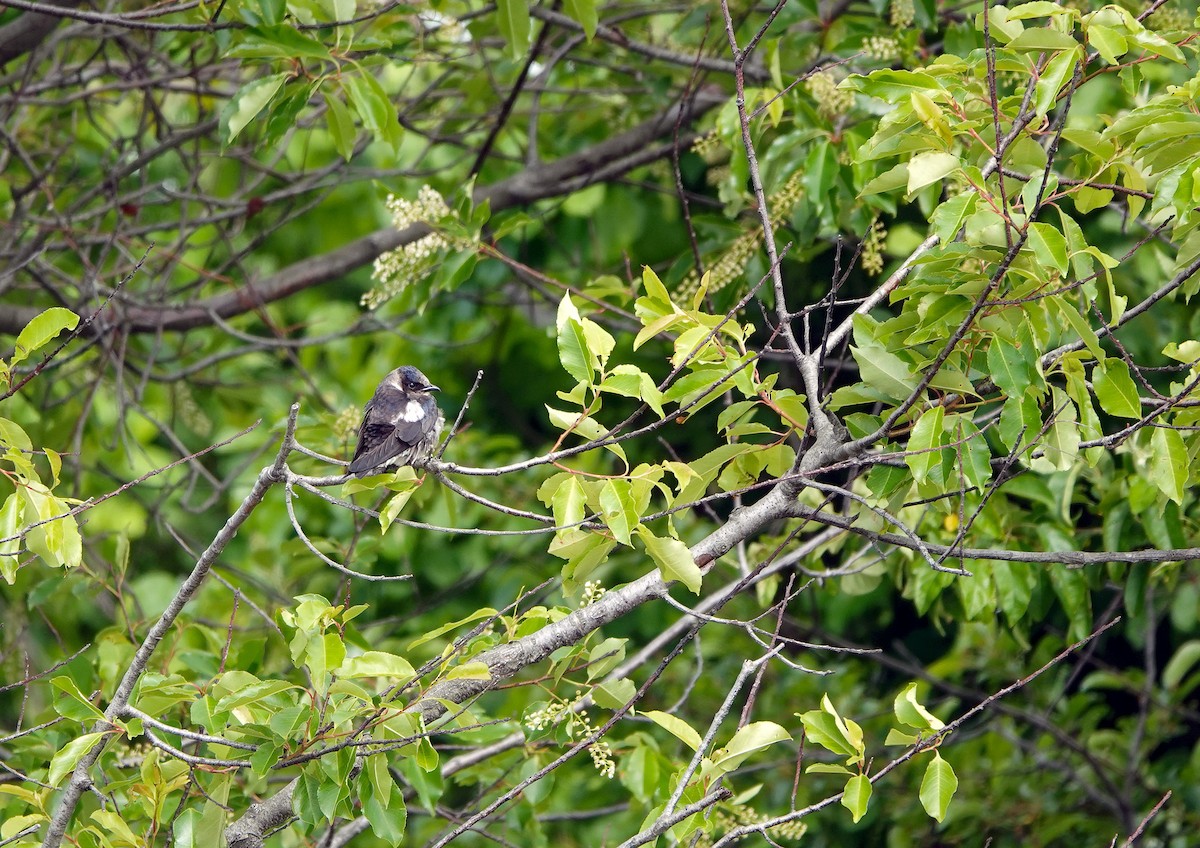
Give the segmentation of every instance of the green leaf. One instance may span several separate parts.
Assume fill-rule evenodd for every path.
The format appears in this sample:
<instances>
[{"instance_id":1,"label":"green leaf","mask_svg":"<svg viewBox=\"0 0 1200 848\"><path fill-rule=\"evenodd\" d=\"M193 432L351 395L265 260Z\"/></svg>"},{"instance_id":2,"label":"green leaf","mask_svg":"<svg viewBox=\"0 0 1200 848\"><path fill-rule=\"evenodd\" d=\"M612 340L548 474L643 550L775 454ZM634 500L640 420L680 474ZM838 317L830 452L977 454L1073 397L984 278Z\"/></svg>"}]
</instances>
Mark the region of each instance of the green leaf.
<instances>
[{"instance_id":1,"label":"green leaf","mask_svg":"<svg viewBox=\"0 0 1200 848\"><path fill-rule=\"evenodd\" d=\"M487 664L481 661L471 661L451 668L445 679L450 680L466 679L471 680L491 680L491 673Z\"/></svg>"},{"instance_id":2,"label":"green leaf","mask_svg":"<svg viewBox=\"0 0 1200 848\"><path fill-rule=\"evenodd\" d=\"M1038 117L1044 116L1055 106L1059 93L1073 73L1075 65L1079 59L1080 49L1079 45L1073 45L1070 49L1060 52L1050 59L1036 83L1034 107Z\"/></svg>"},{"instance_id":3,"label":"green leaf","mask_svg":"<svg viewBox=\"0 0 1200 848\"><path fill-rule=\"evenodd\" d=\"M641 713L682 741L694 751L698 751L702 743L702 737L698 732L683 720L662 711L652 710Z\"/></svg>"},{"instance_id":4,"label":"green leaf","mask_svg":"<svg viewBox=\"0 0 1200 848\"><path fill-rule=\"evenodd\" d=\"M326 107L326 123L336 150L347 161L351 160L357 138L357 134L353 119L349 110L339 97L333 96L330 92L324 91L323 96Z\"/></svg>"},{"instance_id":5,"label":"green leaf","mask_svg":"<svg viewBox=\"0 0 1200 848\"><path fill-rule=\"evenodd\" d=\"M841 83L841 87L849 88L892 103L907 101L914 90L923 92L930 96L938 95L945 96L946 92L937 79L928 73L903 70L883 70L874 72L866 76L852 75Z\"/></svg>"},{"instance_id":6,"label":"green leaf","mask_svg":"<svg viewBox=\"0 0 1200 848\"><path fill-rule=\"evenodd\" d=\"M56 337L64 330L74 330L79 321L79 316L70 310L62 307L51 307L33 318L21 331L16 341L13 355L8 362L9 367L14 366L25 360L32 353Z\"/></svg>"},{"instance_id":7,"label":"green leaf","mask_svg":"<svg viewBox=\"0 0 1200 848\"><path fill-rule=\"evenodd\" d=\"M953 242L966 219L975 212L978 195L972 191L966 191L951 198L938 206L931 219L931 225L933 232L937 235L942 244L948 244Z\"/></svg>"},{"instance_id":8,"label":"green leaf","mask_svg":"<svg viewBox=\"0 0 1200 848\"><path fill-rule=\"evenodd\" d=\"M90 819L100 827L105 835L106 844L114 846L131 846L140 846L146 843L137 836L120 814L112 810L97 810L91 814Z\"/></svg>"},{"instance_id":9,"label":"green leaf","mask_svg":"<svg viewBox=\"0 0 1200 848\"><path fill-rule=\"evenodd\" d=\"M1125 37L1111 28L1106 26L1093 25L1086 28L1088 42L1108 64L1114 65L1118 64L1119 57L1128 52L1128 43Z\"/></svg>"},{"instance_id":10,"label":"green leaf","mask_svg":"<svg viewBox=\"0 0 1200 848\"><path fill-rule=\"evenodd\" d=\"M1029 229L1029 244L1037 261L1045 267L1055 269L1061 274L1065 274L1068 269L1068 252L1065 236L1056 228L1046 223L1032 223Z\"/></svg>"},{"instance_id":11,"label":"green leaf","mask_svg":"<svg viewBox=\"0 0 1200 848\"><path fill-rule=\"evenodd\" d=\"M1181 506L1188 477L1188 459L1187 450L1182 437L1178 431L1163 426L1153 427L1151 439L1151 450L1150 471L1151 477L1161 492Z\"/></svg>"},{"instance_id":12,"label":"green leaf","mask_svg":"<svg viewBox=\"0 0 1200 848\"><path fill-rule=\"evenodd\" d=\"M1031 52L1070 51L1078 48L1078 43L1070 34L1047 27L1031 27L1024 30L1007 44L1009 49L1020 52Z\"/></svg>"},{"instance_id":13,"label":"green leaf","mask_svg":"<svg viewBox=\"0 0 1200 848\"><path fill-rule=\"evenodd\" d=\"M750 722L738 730L721 752L715 752L712 759L715 767L722 772L729 772L736 768L753 753L781 742L791 742L791 736L781 725L770 721Z\"/></svg>"},{"instance_id":14,"label":"green leaf","mask_svg":"<svg viewBox=\"0 0 1200 848\"><path fill-rule=\"evenodd\" d=\"M643 266L642 280L646 296L654 300L660 301L664 304L671 304L671 299L665 286L655 272L648 266Z\"/></svg>"},{"instance_id":15,"label":"green leaf","mask_svg":"<svg viewBox=\"0 0 1200 848\"><path fill-rule=\"evenodd\" d=\"M836 754L847 756L847 764L862 763L865 757L864 737L860 725L849 719L843 719L838 713L827 695L822 695L821 709L806 712L800 716L807 738Z\"/></svg>"},{"instance_id":16,"label":"green leaf","mask_svg":"<svg viewBox=\"0 0 1200 848\"><path fill-rule=\"evenodd\" d=\"M942 821L958 785L958 780L951 766L935 750L933 759L926 768L919 792L921 803L928 814L938 822Z\"/></svg>"},{"instance_id":17,"label":"green leaf","mask_svg":"<svg viewBox=\"0 0 1200 848\"><path fill-rule=\"evenodd\" d=\"M949 433L953 451L957 456L959 468L967 485L982 490L991 478L991 450L976 424L967 415L953 415L945 428Z\"/></svg>"},{"instance_id":18,"label":"green leaf","mask_svg":"<svg viewBox=\"0 0 1200 848\"><path fill-rule=\"evenodd\" d=\"M564 7L565 13L581 25L589 42L593 39L597 28L598 18L594 0L565 0Z\"/></svg>"},{"instance_id":19,"label":"green leaf","mask_svg":"<svg viewBox=\"0 0 1200 848\"><path fill-rule=\"evenodd\" d=\"M1098 337L1087 319L1074 304L1063 299L1055 298L1053 302L1059 313L1079 336L1089 351L1096 360L1102 362L1106 358L1106 354L1100 346Z\"/></svg>"},{"instance_id":20,"label":"green leaf","mask_svg":"<svg viewBox=\"0 0 1200 848\"><path fill-rule=\"evenodd\" d=\"M388 770L387 757L381 753L366 757L358 779L358 794L364 815L370 825L375 836L393 846L400 845L404 838L407 820L407 810L403 797L396 787Z\"/></svg>"},{"instance_id":21,"label":"green leaf","mask_svg":"<svg viewBox=\"0 0 1200 848\"><path fill-rule=\"evenodd\" d=\"M942 454L938 449L942 442L944 409L939 405L925 411L914 426L904 456L905 462L912 472L914 481L918 484L924 483L933 469L941 465Z\"/></svg>"},{"instance_id":22,"label":"green leaf","mask_svg":"<svg viewBox=\"0 0 1200 848\"><path fill-rule=\"evenodd\" d=\"M1049 0L1031 0L1031 2L1024 3L1005 9L1005 16L1007 20L1027 20L1035 18L1059 16L1066 15L1077 16L1078 12L1070 8L1066 8L1060 4Z\"/></svg>"},{"instance_id":23,"label":"green leaf","mask_svg":"<svg viewBox=\"0 0 1200 848\"><path fill-rule=\"evenodd\" d=\"M314 59L320 61L330 61L332 57L328 49L319 41L304 35L291 23L269 26L260 26L247 30L244 41L231 47L225 54L225 58L263 58L295 60L300 59Z\"/></svg>"},{"instance_id":24,"label":"green leaf","mask_svg":"<svg viewBox=\"0 0 1200 848\"><path fill-rule=\"evenodd\" d=\"M1162 678L1163 687L1168 691L1177 690L1186 676L1200 660L1200 640L1189 640L1181 645L1174 653L1163 669Z\"/></svg>"},{"instance_id":25,"label":"green leaf","mask_svg":"<svg viewBox=\"0 0 1200 848\"><path fill-rule=\"evenodd\" d=\"M579 321L572 319L558 324L557 340L560 362L569 375L580 383L592 384L593 372L591 365L593 359L592 354L588 347L583 328Z\"/></svg>"},{"instance_id":26,"label":"green leaf","mask_svg":"<svg viewBox=\"0 0 1200 848\"><path fill-rule=\"evenodd\" d=\"M631 485L627 479L610 479L605 481L600 493L601 516L618 541L623 545L630 546L632 533L639 524L640 518L633 499Z\"/></svg>"},{"instance_id":27,"label":"green leaf","mask_svg":"<svg viewBox=\"0 0 1200 848\"><path fill-rule=\"evenodd\" d=\"M530 17L528 5L528 0L497 0L496 6L500 32L509 45L511 55L519 57L525 54L529 47L530 29Z\"/></svg>"},{"instance_id":28,"label":"green leaf","mask_svg":"<svg viewBox=\"0 0 1200 848\"><path fill-rule=\"evenodd\" d=\"M888 397L897 400L906 399L919 380L911 364L878 344L862 347L850 347L855 359L859 365L861 376L868 386L878 390Z\"/></svg>"},{"instance_id":29,"label":"green leaf","mask_svg":"<svg viewBox=\"0 0 1200 848\"><path fill-rule=\"evenodd\" d=\"M957 156L943 152L931 151L918 154L908 161L908 172L907 193L911 195L917 190L944 178L958 169L961 164Z\"/></svg>"},{"instance_id":30,"label":"green leaf","mask_svg":"<svg viewBox=\"0 0 1200 848\"><path fill-rule=\"evenodd\" d=\"M1110 357L1096 366L1093 371L1093 387L1096 398L1105 412L1118 417L1136 419L1141 417L1140 395L1126 363L1121 359Z\"/></svg>"},{"instance_id":31,"label":"green leaf","mask_svg":"<svg viewBox=\"0 0 1200 848\"><path fill-rule=\"evenodd\" d=\"M350 100L366 127L377 140L390 144L393 150L397 150L403 138L403 132L400 126L395 108L388 96L376 78L369 71L358 74L345 74L341 80Z\"/></svg>"},{"instance_id":32,"label":"green leaf","mask_svg":"<svg viewBox=\"0 0 1200 848\"><path fill-rule=\"evenodd\" d=\"M251 81L236 92L221 113L221 136L225 145L231 144L238 135L270 102L276 93L291 76L291 73L280 73Z\"/></svg>"},{"instance_id":33,"label":"green leaf","mask_svg":"<svg viewBox=\"0 0 1200 848\"><path fill-rule=\"evenodd\" d=\"M665 538L656 536L644 526L638 525L637 531L651 557L659 568L664 580L682 582L693 594L699 594L702 582L702 572L695 562L687 546L683 542L669 537Z\"/></svg>"},{"instance_id":34,"label":"green leaf","mask_svg":"<svg viewBox=\"0 0 1200 848\"><path fill-rule=\"evenodd\" d=\"M246 686L238 686L235 691L219 699L213 710L214 713L228 712L240 707L255 704L266 700L278 693L300 687L283 680L261 680Z\"/></svg>"},{"instance_id":35,"label":"green leaf","mask_svg":"<svg viewBox=\"0 0 1200 848\"><path fill-rule=\"evenodd\" d=\"M24 510L25 502L19 491L9 494L0 510L0 539L13 539L7 542L0 542L0 574L10 586L14 583L19 561L16 555L21 549L22 543L18 535L18 525L20 517Z\"/></svg>"},{"instance_id":36,"label":"green leaf","mask_svg":"<svg viewBox=\"0 0 1200 848\"><path fill-rule=\"evenodd\" d=\"M636 694L637 688L633 682L627 678L620 679L603 683L593 688L591 694L596 705L602 708L615 710L623 707L633 699Z\"/></svg>"},{"instance_id":37,"label":"green leaf","mask_svg":"<svg viewBox=\"0 0 1200 848\"><path fill-rule=\"evenodd\" d=\"M911 682L894 698L894 712L898 721L905 725L922 730L939 731L945 726L943 722L931 713L917 701L916 694L917 682Z\"/></svg>"},{"instance_id":38,"label":"green leaf","mask_svg":"<svg viewBox=\"0 0 1200 848\"><path fill-rule=\"evenodd\" d=\"M917 743L920 739L919 735L905 733L894 727L890 728L884 743L885 746L899 746L906 747Z\"/></svg>"},{"instance_id":39,"label":"green leaf","mask_svg":"<svg viewBox=\"0 0 1200 848\"><path fill-rule=\"evenodd\" d=\"M485 607L477 610L462 618L440 626L411 641L407 646L407 650L412 650L464 625L481 619L494 617L499 614L495 608Z\"/></svg>"},{"instance_id":40,"label":"green leaf","mask_svg":"<svg viewBox=\"0 0 1200 848\"><path fill-rule=\"evenodd\" d=\"M841 804L851 812L853 824L859 822L866 812L872 791L872 785L866 775L860 774L852 777L847 781L843 793Z\"/></svg>"},{"instance_id":41,"label":"green leaf","mask_svg":"<svg viewBox=\"0 0 1200 848\"><path fill-rule=\"evenodd\" d=\"M59 698L55 700L55 709L59 714L82 723L106 720L104 713L92 703L78 688L75 682L69 677L62 675L51 680L52 685L66 695L67 699Z\"/></svg>"},{"instance_id":42,"label":"green leaf","mask_svg":"<svg viewBox=\"0 0 1200 848\"><path fill-rule=\"evenodd\" d=\"M1054 422L1049 429L1041 444L1042 455L1034 459L1031 464L1034 469L1043 473L1054 470L1061 471L1069 469L1076 462L1081 438L1076 408L1065 393L1055 385L1051 391L1051 414L1054 418Z\"/></svg>"},{"instance_id":43,"label":"green leaf","mask_svg":"<svg viewBox=\"0 0 1200 848\"><path fill-rule=\"evenodd\" d=\"M343 678L382 677L391 678L397 681L407 681L415 675L415 670L404 657L381 651L367 651L360 655L348 658L339 668L339 676Z\"/></svg>"},{"instance_id":44,"label":"green leaf","mask_svg":"<svg viewBox=\"0 0 1200 848\"><path fill-rule=\"evenodd\" d=\"M589 651L587 657L587 677L589 681L602 677L622 662L626 655L626 644L628 640L624 638L609 637L592 647Z\"/></svg>"},{"instance_id":45,"label":"green leaf","mask_svg":"<svg viewBox=\"0 0 1200 848\"><path fill-rule=\"evenodd\" d=\"M1071 639L1081 639L1086 637L1092 628L1092 617L1091 598L1085 575L1080 571L1056 567L1049 570L1050 583L1062 604L1070 623L1069 632ZM1058 545L1051 548L1066 548L1066 545Z\"/></svg>"},{"instance_id":46,"label":"green leaf","mask_svg":"<svg viewBox=\"0 0 1200 848\"><path fill-rule=\"evenodd\" d=\"M46 781L51 787L58 787L79 762L106 734L102 732L83 734L73 739L53 756L50 763Z\"/></svg>"}]
</instances>

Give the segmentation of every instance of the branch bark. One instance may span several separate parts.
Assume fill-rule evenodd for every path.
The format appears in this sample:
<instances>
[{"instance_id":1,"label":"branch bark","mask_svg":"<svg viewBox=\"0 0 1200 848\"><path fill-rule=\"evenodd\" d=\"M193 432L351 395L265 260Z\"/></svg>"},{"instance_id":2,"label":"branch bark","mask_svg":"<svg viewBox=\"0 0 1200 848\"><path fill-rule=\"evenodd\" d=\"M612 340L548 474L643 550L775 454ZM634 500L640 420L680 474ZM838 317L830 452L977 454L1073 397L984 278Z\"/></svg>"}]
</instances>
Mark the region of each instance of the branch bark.
<instances>
[{"instance_id":1,"label":"branch bark","mask_svg":"<svg viewBox=\"0 0 1200 848\"><path fill-rule=\"evenodd\" d=\"M655 570L622 587L610 591L594 603L579 609L527 636L484 652L473 659L487 665L490 675L487 680L473 679L442 680L430 687L413 706L428 724L447 712L447 703L462 704L482 694L526 668L544 660L557 649L576 643L592 632L648 602L663 597L671 585ZM691 548L692 558L705 568L740 542L753 537L771 522L788 517L795 494L794 485L781 483L772 488L761 500L734 513L727 522ZM293 780L274 795L252 806L225 830L229 848L263 848L264 834L286 823L292 817L292 796L297 783Z\"/></svg>"},{"instance_id":2,"label":"branch bark","mask_svg":"<svg viewBox=\"0 0 1200 848\"><path fill-rule=\"evenodd\" d=\"M297 262L257 282L248 282L237 289L179 307L110 306L111 317L93 332L156 333L164 331L187 331L249 312L302 290L335 280L371 262L382 254L418 240L430 231L425 225L414 225L400 231L383 228L324 254ZM615 179L640 166L669 155L671 145L654 145L654 140L672 135L677 122L690 122L726 100L725 95L716 88L707 88L635 127L570 156L532 166L494 184L475 191L475 203L488 202L493 213L552 197L564 196L598 182ZM9 306L0 312L0 333L17 334L42 311L39 307Z\"/></svg>"}]
</instances>

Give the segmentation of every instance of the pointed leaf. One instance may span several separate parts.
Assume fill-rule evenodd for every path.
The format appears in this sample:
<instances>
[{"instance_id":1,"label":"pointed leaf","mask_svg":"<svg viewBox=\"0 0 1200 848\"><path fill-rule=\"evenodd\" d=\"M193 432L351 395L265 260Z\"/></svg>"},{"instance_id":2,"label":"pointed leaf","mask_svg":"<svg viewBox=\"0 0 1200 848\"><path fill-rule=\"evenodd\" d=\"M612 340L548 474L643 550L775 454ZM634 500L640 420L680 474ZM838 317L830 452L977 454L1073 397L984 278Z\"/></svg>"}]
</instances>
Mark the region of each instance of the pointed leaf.
<instances>
[{"instance_id":1,"label":"pointed leaf","mask_svg":"<svg viewBox=\"0 0 1200 848\"><path fill-rule=\"evenodd\" d=\"M698 751L702 743L702 737L698 732L683 720L662 711L652 710L641 713L682 741L694 751Z\"/></svg>"},{"instance_id":2,"label":"pointed leaf","mask_svg":"<svg viewBox=\"0 0 1200 848\"><path fill-rule=\"evenodd\" d=\"M1160 490L1176 503L1182 504L1184 490L1188 477L1188 461L1187 450L1182 437L1178 431L1161 426L1154 428L1151 438L1151 458L1150 465L1151 477Z\"/></svg>"},{"instance_id":3,"label":"pointed leaf","mask_svg":"<svg viewBox=\"0 0 1200 848\"><path fill-rule=\"evenodd\" d=\"M638 526L637 531L651 557L659 568L664 580L681 582L695 594L699 594L702 582L702 572L695 562L687 546L679 540L668 537L657 537L644 526Z\"/></svg>"},{"instance_id":4,"label":"pointed leaf","mask_svg":"<svg viewBox=\"0 0 1200 848\"><path fill-rule=\"evenodd\" d=\"M1093 372L1093 389L1102 409L1109 414L1119 417L1136 419L1141 417L1140 395L1125 361L1117 358L1109 358L1097 365Z\"/></svg>"},{"instance_id":5,"label":"pointed leaf","mask_svg":"<svg viewBox=\"0 0 1200 848\"><path fill-rule=\"evenodd\" d=\"M11 367L25 360L29 355L43 346L64 330L73 330L78 324L80 317L70 310L62 307L52 307L35 316L21 331L16 341L13 355L7 364Z\"/></svg>"},{"instance_id":6,"label":"pointed leaf","mask_svg":"<svg viewBox=\"0 0 1200 848\"><path fill-rule=\"evenodd\" d=\"M927 813L938 822L942 821L958 785L958 780L950 764L940 757L940 753L934 752L934 758L929 764L925 772L920 789L919 796L922 804Z\"/></svg>"},{"instance_id":7,"label":"pointed leaf","mask_svg":"<svg viewBox=\"0 0 1200 848\"><path fill-rule=\"evenodd\" d=\"M867 809L872 790L872 786L869 779L866 775L861 774L851 777L847 782L840 803L852 813L852 822L857 823L864 816Z\"/></svg>"}]
</instances>

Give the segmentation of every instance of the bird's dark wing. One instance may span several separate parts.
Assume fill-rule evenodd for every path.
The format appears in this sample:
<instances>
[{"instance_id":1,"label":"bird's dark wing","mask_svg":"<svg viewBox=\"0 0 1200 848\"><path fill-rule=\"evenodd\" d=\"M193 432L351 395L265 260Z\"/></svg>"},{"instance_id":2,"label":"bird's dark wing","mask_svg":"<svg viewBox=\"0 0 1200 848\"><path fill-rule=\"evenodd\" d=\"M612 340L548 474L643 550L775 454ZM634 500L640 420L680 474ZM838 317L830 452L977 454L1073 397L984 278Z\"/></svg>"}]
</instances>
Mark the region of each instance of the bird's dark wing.
<instances>
[{"instance_id":1,"label":"bird's dark wing","mask_svg":"<svg viewBox=\"0 0 1200 848\"><path fill-rule=\"evenodd\" d=\"M429 394L411 394L393 421L395 429L395 438L405 446L415 446L425 441L437 424L438 410L435 399Z\"/></svg>"},{"instance_id":2,"label":"bird's dark wing","mask_svg":"<svg viewBox=\"0 0 1200 848\"><path fill-rule=\"evenodd\" d=\"M359 474L384 465L403 448L394 439L395 427L391 420L396 409L404 402L404 392L386 385L380 386L364 408L363 420L359 429L358 442L348 470L352 474Z\"/></svg>"}]
</instances>

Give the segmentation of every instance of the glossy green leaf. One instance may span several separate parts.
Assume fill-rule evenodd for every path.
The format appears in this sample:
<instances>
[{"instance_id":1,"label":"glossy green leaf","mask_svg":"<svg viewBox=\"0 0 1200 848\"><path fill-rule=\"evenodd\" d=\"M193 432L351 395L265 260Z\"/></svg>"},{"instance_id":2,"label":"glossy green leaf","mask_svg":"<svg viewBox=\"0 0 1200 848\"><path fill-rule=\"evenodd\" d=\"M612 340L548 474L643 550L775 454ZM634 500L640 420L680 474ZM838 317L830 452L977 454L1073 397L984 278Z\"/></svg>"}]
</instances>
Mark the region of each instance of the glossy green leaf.
<instances>
[{"instance_id":1,"label":"glossy green leaf","mask_svg":"<svg viewBox=\"0 0 1200 848\"><path fill-rule=\"evenodd\" d=\"M638 527L640 518L633 499L630 482L622 479L608 479L602 486L600 495L601 517L620 543L627 546L631 545L632 532Z\"/></svg>"},{"instance_id":2,"label":"glossy green leaf","mask_svg":"<svg viewBox=\"0 0 1200 848\"><path fill-rule=\"evenodd\" d=\"M698 751L702 743L702 736L685 721L667 713L656 710L651 710L640 713L682 741L693 751Z\"/></svg>"},{"instance_id":3,"label":"glossy green leaf","mask_svg":"<svg viewBox=\"0 0 1200 848\"><path fill-rule=\"evenodd\" d=\"M1188 461L1187 450L1182 437L1178 431L1162 426L1153 428L1151 439L1151 451L1150 472L1153 480L1161 492L1177 503L1182 505L1188 476Z\"/></svg>"},{"instance_id":4,"label":"glossy green leaf","mask_svg":"<svg viewBox=\"0 0 1200 848\"><path fill-rule=\"evenodd\" d=\"M941 466L942 454L939 448L943 440L943 427L944 411L942 406L935 406L922 413L913 428L904 457L905 462L912 472L914 481L918 484L924 483L934 468Z\"/></svg>"},{"instance_id":5,"label":"glossy green leaf","mask_svg":"<svg viewBox=\"0 0 1200 848\"><path fill-rule=\"evenodd\" d=\"M1141 418L1140 395L1126 363L1122 359L1111 357L1097 365L1093 372L1093 385L1096 398L1104 411L1111 415L1124 418Z\"/></svg>"},{"instance_id":6,"label":"glossy green leaf","mask_svg":"<svg viewBox=\"0 0 1200 848\"><path fill-rule=\"evenodd\" d=\"M53 787L58 787L67 776L71 773L82 758L107 734L99 732L80 735L65 744L51 759L46 779L47 784Z\"/></svg>"},{"instance_id":7,"label":"glossy green leaf","mask_svg":"<svg viewBox=\"0 0 1200 848\"><path fill-rule=\"evenodd\" d=\"M497 0L496 7L500 31L509 46L511 55L515 57L524 55L528 51L529 45L531 20L529 11L528 0Z\"/></svg>"},{"instance_id":8,"label":"glossy green leaf","mask_svg":"<svg viewBox=\"0 0 1200 848\"><path fill-rule=\"evenodd\" d=\"M594 38L598 23L598 16L595 5L595 0L564 0L564 10L569 16L582 26L586 36L589 41Z\"/></svg>"},{"instance_id":9,"label":"glossy green leaf","mask_svg":"<svg viewBox=\"0 0 1200 848\"><path fill-rule=\"evenodd\" d=\"M894 713L898 721L905 725L921 730L929 730L936 731L940 730L945 726L943 722L925 708L916 698L917 683L913 682L906 685L894 699Z\"/></svg>"},{"instance_id":10,"label":"glossy green leaf","mask_svg":"<svg viewBox=\"0 0 1200 848\"><path fill-rule=\"evenodd\" d=\"M911 194L926 186L944 178L958 169L961 163L958 157L950 153L932 151L917 154L908 163L908 173L907 192Z\"/></svg>"},{"instance_id":11,"label":"glossy green leaf","mask_svg":"<svg viewBox=\"0 0 1200 848\"><path fill-rule=\"evenodd\" d=\"M958 786L958 780L951 766L935 751L934 756L926 768L920 788L919 795L922 805L928 814L938 822L942 821Z\"/></svg>"},{"instance_id":12,"label":"glossy green leaf","mask_svg":"<svg viewBox=\"0 0 1200 848\"><path fill-rule=\"evenodd\" d=\"M57 336L65 330L74 330L79 323L79 316L70 310L62 307L51 307L30 320L19 334L15 343L13 354L7 363L9 367L17 365Z\"/></svg>"},{"instance_id":13,"label":"glossy green leaf","mask_svg":"<svg viewBox=\"0 0 1200 848\"><path fill-rule=\"evenodd\" d=\"M280 73L251 81L241 88L231 99L221 114L222 135L225 145L232 143L244 128L265 109L275 95L291 75L287 73Z\"/></svg>"},{"instance_id":14,"label":"glossy green leaf","mask_svg":"<svg viewBox=\"0 0 1200 848\"><path fill-rule=\"evenodd\" d=\"M861 774L851 777L846 783L840 803L851 812L853 822L858 823L866 813L872 792L872 785L866 775Z\"/></svg>"},{"instance_id":15,"label":"glossy green leaf","mask_svg":"<svg viewBox=\"0 0 1200 848\"><path fill-rule=\"evenodd\" d=\"M1163 687L1168 691L1177 690L1187 675L1200 661L1200 640L1193 639L1182 644L1173 653L1163 669L1162 679Z\"/></svg>"},{"instance_id":16,"label":"glossy green leaf","mask_svg":"<svg viewBox=\"0 0 1200 848\"><path fill-rule=\"evenodd\" d=\"M702 582L702 570L697 566L689 549L682 541L668 537L657 537L645 527L638 525L637 531L651 557L659 568L664 580L682 582L693 594L699 594Z\"/></svg>"}]
</instances>

